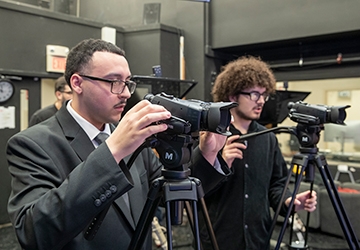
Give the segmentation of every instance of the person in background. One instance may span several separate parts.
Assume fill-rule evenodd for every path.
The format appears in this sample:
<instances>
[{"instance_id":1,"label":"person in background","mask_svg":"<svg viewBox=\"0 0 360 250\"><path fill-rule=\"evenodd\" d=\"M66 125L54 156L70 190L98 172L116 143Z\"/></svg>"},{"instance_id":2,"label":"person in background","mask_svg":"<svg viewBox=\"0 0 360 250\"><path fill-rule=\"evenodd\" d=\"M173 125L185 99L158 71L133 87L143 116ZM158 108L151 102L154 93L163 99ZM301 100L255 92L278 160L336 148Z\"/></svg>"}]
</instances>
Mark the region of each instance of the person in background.
<instances>
[{"instance_id":1,"label":"person in background","mask_svg":"<svg viewBox=\"0 0 360 250\"><path fill-rule=\"evenodd\" d=\"M213 226L219 248L223 250L260 249L269 249L269 233L272 223L270 212L270 207L276 211L280 202L288 174L288 170L282 155L276 137L272 132L249 138L245 141L238 141L241 135L262 131L267 129L255 121L260 118L262 109L270 94L275 91L275 77L266 63L255 57L242 57L227 64L216 78L212 93L215 102L224 101L236 102L240 105L230 110L234 120L229 127L232 134L228 139L222 151L222 155L233 173L220 185L205 196L206 203ZM317 200L315 192L306 191L298 194L294 203L296 211L303 209L313 212L316 208ZM212 249L209 238L203 225L201 232L204 249ZM291 200L291 191L286 192L286 200L282 205L281 214L285 215Z\"/></svg>"},{"instance_id":2,"label":"person in background","mask_svg":"<svg viewBox=\"0 0 360 250\"><path fill-rule=\"evenodd\" d=\"M71 99L72 97L72 91L70 87L67 83L64 76L60 76L55 82L55 92L56 100L54 104L45 107L36 111L31 117L29 122L29 126L32 126L45 120L54 115L62 106L65 102L66 101Z\"/></svg>"},{"instance_id":3,"label":"person in background","mask_svg":"<svg viewBox=\"0 0 360 250\"><path fill-rule=\"evenodd\" d=\"M142 100L121 117L127 101L135 90L137 84L131 80L131 72L123 50L111 43L98 39L86 39L72 48L67 57L65 77L73 92L73 97L53 116L45 121L20 132L9 139L7 146L7 158L12 180L12 189L8 203L8 212L22 249L48 250L53 249L77 249L95 250L128 249L148 195L149 187L152 180L161 176L162 165L151 148L143 148L131 165L127 165L132 155L144 142L150 136L167 130L168 126L160 121L169 119L172 115L163 106L152 104L147 100ZM201 131L199 146L194 149L192 164L198 166L197 171L207 173L208 169L219 168L223 171L231 173L219 151L225 143L227 136ZM94 218L99 219L98 215L109 206L107 212L93 239L88 237L89 228L93 227ZM151 249L151 227L143 229L147 232L143 249ZM211 182L219 182L225 177L221 175L218 179Z\"/></svg>"}]
</instances>

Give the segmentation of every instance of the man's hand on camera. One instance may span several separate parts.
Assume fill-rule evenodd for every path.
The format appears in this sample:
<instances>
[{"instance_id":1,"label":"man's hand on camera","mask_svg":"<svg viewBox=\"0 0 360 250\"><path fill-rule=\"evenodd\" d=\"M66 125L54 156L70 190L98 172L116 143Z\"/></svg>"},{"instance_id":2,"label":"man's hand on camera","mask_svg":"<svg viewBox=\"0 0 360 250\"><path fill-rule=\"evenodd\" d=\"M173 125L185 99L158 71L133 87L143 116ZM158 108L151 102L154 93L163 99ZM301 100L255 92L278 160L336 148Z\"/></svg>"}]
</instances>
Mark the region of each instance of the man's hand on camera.
<instances>
[{"instance_id":1,"label":"man's hand on camera","mask_svg":"<svg viewBox=\"0 0 360 250\"><path fill-rule=\"evenodd\" d=\"M150 136L164 131L167 129L167 125L163 123L155 123L159 121L168 119L171 117L171 113L162 106L153 104L146 100L142 100L129 110L121 120L116 128L106 142L116 161L118 162L126 156L132 153Z\"/></svg>"}]
</instances>

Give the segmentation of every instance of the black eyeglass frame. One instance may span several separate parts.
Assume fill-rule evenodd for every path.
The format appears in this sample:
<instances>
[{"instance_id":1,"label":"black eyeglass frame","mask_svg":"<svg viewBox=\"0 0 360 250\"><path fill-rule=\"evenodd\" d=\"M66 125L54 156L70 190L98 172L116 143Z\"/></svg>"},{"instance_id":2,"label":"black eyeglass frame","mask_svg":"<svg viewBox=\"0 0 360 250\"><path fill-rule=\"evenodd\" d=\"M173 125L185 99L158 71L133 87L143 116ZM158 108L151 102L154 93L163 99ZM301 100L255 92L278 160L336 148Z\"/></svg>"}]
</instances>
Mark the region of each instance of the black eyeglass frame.
<instances>
[{"instance_id":1,"label":"black eyeglass frame","mask_svg":"<svg viewBox=\"0 0 360 250\"><path fill-rule=\"evenodd\" d=\"M73 94L73 91L58 91L62 93L69 94L67 95Z\"/></svg>"},{"instance_id":2,"label":"black eyeglass frame","mask_svg":"<svg viewBox=\"0 0 360 250\"><path fill-rule=\"evenodd\" d=\"M263 96L265 102L269 100L270 95L266 92L262 93L262 94L257 91L253 91L249 92L238 92L238 96L240 94L247 95L251 98L249 99L256 102L260 99L260 96Z\"/></svg>"},{"instance_id":3,"label":"black eyeglass frame","mask_svg":"<svg viewBox=\"0 0 360 250\"><path fill-rule=\"evenodd\" d=\"M131 94L133 94L135 92L136 86L137 85L135 81L129 80L124 80L116 79L118 80L113 80L102 78L91 76L87 75L79 74L79 76L90 79L90 80L101 81L106 82L111 84L111 93L116 94L122 94L125 89L127 86L130 93ZM114 84L118 84L120 83L124 83L124 85L121 91L117 92L114 92L113 89Z\"/></svg>"}]
</instances>

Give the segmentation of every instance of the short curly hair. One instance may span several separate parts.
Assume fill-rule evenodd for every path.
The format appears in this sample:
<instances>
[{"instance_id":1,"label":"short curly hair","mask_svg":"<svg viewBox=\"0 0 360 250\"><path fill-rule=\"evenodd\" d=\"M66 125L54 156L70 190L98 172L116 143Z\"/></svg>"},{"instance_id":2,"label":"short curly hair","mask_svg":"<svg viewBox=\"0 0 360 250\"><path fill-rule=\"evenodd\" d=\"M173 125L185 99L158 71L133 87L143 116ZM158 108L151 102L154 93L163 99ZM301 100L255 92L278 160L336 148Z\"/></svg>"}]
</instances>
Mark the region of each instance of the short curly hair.
<instances>
[{"instance_id":1,"label":"short curly hair","mask_svg":"<svg viewBox=\"0 0 360 250\"><path fill-rule=\"evenodd\" d=\"M217 77L215 81L214 86L212 90L212 95L215 102L228 102L230 96L236 96L242 91L246 89L258 86L266 88L266 93L271 93L275 92L275 88L276 82L274 75L270 68L268 64L263 61L259 58L251 56L244 56L230 62L222 67L222 71Z\"/></svg>"}]
</instances>

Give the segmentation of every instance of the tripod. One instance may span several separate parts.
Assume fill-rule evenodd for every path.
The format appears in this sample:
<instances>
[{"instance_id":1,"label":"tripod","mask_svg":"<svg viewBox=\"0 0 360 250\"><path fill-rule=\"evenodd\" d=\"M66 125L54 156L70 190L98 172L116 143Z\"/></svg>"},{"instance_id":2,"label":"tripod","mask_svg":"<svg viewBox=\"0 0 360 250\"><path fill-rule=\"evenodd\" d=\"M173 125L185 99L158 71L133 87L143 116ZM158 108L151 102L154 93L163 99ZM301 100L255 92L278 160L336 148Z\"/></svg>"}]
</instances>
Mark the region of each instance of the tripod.
<instances>
[{"instance_id":1,"label":"tripod","mask_svg":"<svg viewBox=\"0 0 360 250\"><path fill-rule=\"evenodd\" d=\"M283 201L294 168L296 167L296 179L291 201L283 224L279 236L275 249L279 249L290 214L294 212L293 207L295 198L304 174L306 171L306 177L310 184L310 191L312 191L314 178L315 166L316 166L320 173L330 199L350 249L360 249L359 242L348 217L336 188L330 172L324 155L318 153L318 148L316 147L322 127L318 125L306 126L302 124L299 124L296 129L296 134L301 145L299 154L294 155L291 164L292 166L288 176L282 197ZM290 249L307 249L307 231L306 229L304 245L302 248L298 246ZM281 203L274 216L273 226L270 232L272 232L281 207ZM306 227L308 226L310 214L308 212ZM290 245L291 243L291 237L290 239Z\"/></svg>"},{"instance_id":2,"label":"tripod","mask_svg":"<svg viewBox=\"0 0 360 250\"><path fill-rule=\"evenodd\" d=\"M132 238L128 249L131 250L141 249L155 214L156 209L163 198L165 204L166 212L167 235L168 249L172 250L172 242L171 225L178 225L182 224L182 213L185 205L189 220L195 239L196 249L200 249L200 240L197 207L197 201L199 200L204 217L206 227L208 231L212 245L215 250L219 250L205 203L203 198L204 194L200 180L189 176L191 171L187 167L191 158L192 147L194 139L188 134L181 135L163 133L150 137L133 153L127 164L130 169L139 153L146 147L151 147L156 148L164 167L162 171L162 176L154 180L151 184L147 199L134 234ZM95 236L103 221L111 205L111 203L94 218L84 232L84 238L91 241Z\"/></svg>"},{"instance_id":3,"label":"tripod","mask_svg":"<svg viewBox=\"0 0 360 250\"><path fill-rule=\"evenodd\" d=\"M154 216L157 207L163 198L165 205L168 249L172 250L172 236L171 231L172 225L178 225L182 224L182 213L186 202L186 209L195 240L196 249L201 249L197 208L197 201L200 200L201 207L204 214L207 229L209 233L214 249L218 249L215 236L211 224L203 198L204 194L202 189L200 180L189 176L190 172L187 165L191 157L192 138L188 135L163 135L159 134L156 140L152 141L153 145L158 151L161 161L165 167L162 171L162 176L154 180L151 185L148 196L133 237L131 241L128 249L141 249ZM168 141L171 140L171 146ZM191 201L191 205L187 204Z\"/></svg>"}]
</instances>

